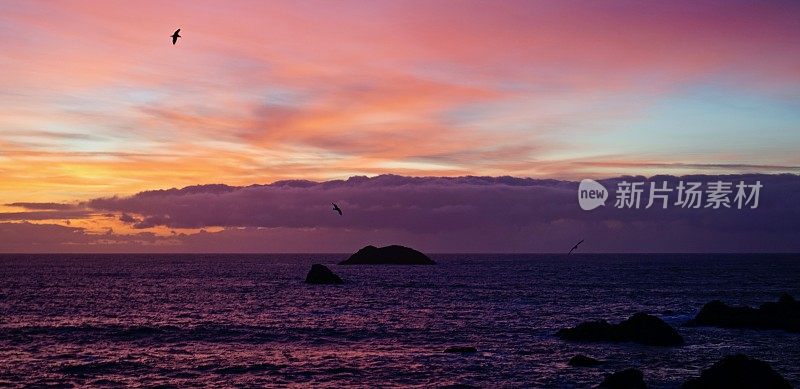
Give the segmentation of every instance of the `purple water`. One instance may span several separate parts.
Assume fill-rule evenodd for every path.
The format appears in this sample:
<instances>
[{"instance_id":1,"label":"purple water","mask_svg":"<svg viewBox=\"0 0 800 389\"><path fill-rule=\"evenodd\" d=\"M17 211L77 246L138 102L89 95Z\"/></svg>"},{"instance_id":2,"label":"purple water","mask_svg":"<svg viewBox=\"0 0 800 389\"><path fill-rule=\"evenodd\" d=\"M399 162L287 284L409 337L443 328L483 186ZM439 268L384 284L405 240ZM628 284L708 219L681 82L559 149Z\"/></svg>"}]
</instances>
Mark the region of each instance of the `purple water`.
<instances>
[{"instance_id":1,"label":"purple water","mask_svg":"<svg viewBox=\"0 0 800 389\"><path fill-rule=\"evenodd\" d=\"M337 255L1 255L0 270L0 386L67 384L78 386L306 386L440 386L460 384L496 387L584 387L599 384L605 373L631 366L641 368L650 387L675 387L726 354L741 352L766 361L796 386L800 384L800 335L785 332L681 327L712 298L749 306L776 300L782 291L800 297L800 259L798 255L465 255L435 255L438 266L329 266L347 282L344 286L308 286L302 282L312 262L332 264L347 256ZM688 342L684 347L663 348L624 344L576 344L554 338L554 331L590 319L621 320L638 311L653 312L675 326ZM599 368L572 368L565 362L579 352L610 362ZM441 352L452 345L474 345L479 352L462 355Z\"/></svg>"}]
</instances>

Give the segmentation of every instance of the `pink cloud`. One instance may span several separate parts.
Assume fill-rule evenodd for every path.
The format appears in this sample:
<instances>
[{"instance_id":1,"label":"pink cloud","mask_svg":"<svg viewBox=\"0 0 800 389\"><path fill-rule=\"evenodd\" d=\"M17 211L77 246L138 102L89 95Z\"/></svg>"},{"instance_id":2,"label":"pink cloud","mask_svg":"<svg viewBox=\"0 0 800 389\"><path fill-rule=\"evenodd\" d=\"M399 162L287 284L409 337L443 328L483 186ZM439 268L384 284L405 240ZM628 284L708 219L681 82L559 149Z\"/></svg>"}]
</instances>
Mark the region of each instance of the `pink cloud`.
<instances>
[{"instance_id":1,"label":"pink cloud","mask_svg":"<svg viewBox=\"0 0 800 389\"><path fill-rule=\"evenodd\" d=\"M478 1L262 2L174 1L166 13L162 2L32 1L0 4L0 44L4 49L0 75L3 164L0 186L38 193L41 201L57 200L66 193L88 197L215 180L240 185L264 178L271 180L289 177L320 179L386 173L425 175L504 174L567 177L608 172L608 166L571 164L572 160L619 153L617 149L599 149L593 144L578 146L572 140L588 132L607 132L626 120L643 118L655 101L683 87L716 82L746 94L752 91L779 94L796 89L800 66L797 2L680 1L676 2ZM652 163L694 162L694 166L714 164L790 166L797 157L785 151L788 145L773 143L760 159L750 160L726 148L715 162L697 156L673 155L654 162L652 145L633 158ZM184 37L176 47L170 44L168 34L181 26ZM633 171L618 164L612 174ZM3 204L15 192L1 192ZM760 130L760 119L750 131Z\"/></svg>"}]
</instances>

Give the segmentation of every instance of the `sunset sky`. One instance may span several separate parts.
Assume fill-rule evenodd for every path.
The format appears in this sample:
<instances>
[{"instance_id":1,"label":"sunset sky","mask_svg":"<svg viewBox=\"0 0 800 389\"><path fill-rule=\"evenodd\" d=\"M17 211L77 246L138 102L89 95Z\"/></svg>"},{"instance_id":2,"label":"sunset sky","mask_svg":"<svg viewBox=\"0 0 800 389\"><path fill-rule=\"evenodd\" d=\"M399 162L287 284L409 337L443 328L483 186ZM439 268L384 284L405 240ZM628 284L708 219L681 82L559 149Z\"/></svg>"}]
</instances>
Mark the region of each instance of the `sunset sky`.
<instances>
[{"instance_id":1,"label":"sunset sky","mask_svg":"<svg viewBox=\"0 0 800 389\"><path fill-rule=\"evenodd\" d=\"M58 1L0 1L0 251L133 250L129 237L220 236L233 227L255 235L231 241L297 240L299 246L306 238L285 238L286 229L306 232L315 225L284 223L149 223L146 209L92 206L93 200L192 185L225 184L235 187L286 180L328 181L384 174L433 177L506 176L569 180L627 175L684 174L800 173L800 2L794 1L423 1ZM364 226L383 242L406 235L373 226ZM251 250L292 250L292 246L253 246ZM173 47L169 36L179 27L183 37ZM328 212L328 197L322 198L320 212ZM34 235L40 243L19 243ZM319 246L319 250L344 249L338 246ZM521 244L515 250L543 248ZM503 246L497 242L475 250Z\"/></svg>"}]
</instances>

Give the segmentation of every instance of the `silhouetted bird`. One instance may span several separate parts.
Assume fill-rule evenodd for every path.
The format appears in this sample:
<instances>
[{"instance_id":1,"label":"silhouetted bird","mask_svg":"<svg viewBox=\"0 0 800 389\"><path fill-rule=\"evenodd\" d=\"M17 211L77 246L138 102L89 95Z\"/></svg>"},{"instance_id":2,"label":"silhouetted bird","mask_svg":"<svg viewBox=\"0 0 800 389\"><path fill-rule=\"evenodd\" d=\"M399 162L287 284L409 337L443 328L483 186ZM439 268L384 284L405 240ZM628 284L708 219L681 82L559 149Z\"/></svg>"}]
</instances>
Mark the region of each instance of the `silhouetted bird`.
<instances>
[{"instance_id":1,"label":"silhouetted bird","mask_svg":"<svg viewBox=\"0 0 800 389\"><path fill-rule=\"evenodd\" d=\"M342 213L342 210L334 203L332 203L333 207L333 210L337 212L341 217Z\"/></svg>"},{"instance_id":2,"label":"silhouetted bird","mask_svg":"<svg viewBox=\"0 0 800 389\"><path fill-rule=\"evenodd\" d=\"M577 243L570 249L568 254L570 254L575 250L577 249L580 244L585 240L583 239Z\"/></svg>"},{"instance_id":3,"label":"silhouetted bird","mask_svg":"<svg viewBox=\"0 0 800 389\"><path fill-rule=\"evenodd\" d=\"M179 35L180 29L179 27L171 36L173 45L178 41L176 40L182 36Z\"/></svg>"}]
</instances>

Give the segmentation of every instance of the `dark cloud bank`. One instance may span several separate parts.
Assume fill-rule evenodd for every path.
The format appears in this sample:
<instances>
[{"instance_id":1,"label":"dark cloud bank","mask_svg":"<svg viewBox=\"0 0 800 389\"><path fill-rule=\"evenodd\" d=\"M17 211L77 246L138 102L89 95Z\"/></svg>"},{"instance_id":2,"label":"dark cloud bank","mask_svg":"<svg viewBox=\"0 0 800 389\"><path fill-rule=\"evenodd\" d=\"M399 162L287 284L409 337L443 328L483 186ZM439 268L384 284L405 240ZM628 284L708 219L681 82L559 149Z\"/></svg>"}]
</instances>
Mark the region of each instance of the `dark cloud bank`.
<instances>
[{"instance_id":1,"label":"dark cloud bank","mask_svg":"<svg viewBox=\"0 0 800 389\"><path fill-rule=\"evenodd\" d=\"M0 223L0 251L72 251L351 252L366 244L406 244L431 252L564 252L576 241L586 238L581 250L598 252L800 252L800 175L754 175L622 177L600 181L613 192L606 206L590 211L581 210L577 202L578 182L504 177L421 178L385 175L372 178L360 177L319 183L307 181L282 181L271 184L240 187L221 185L202 185L176 189L148 191L131 196L94 199L83 204L83 208L96 212L119 214L120 220L144 231L137 235L90 235L76 228ZM614 207L613 191L620 180L639 182L668 182L674 188L678 180L708 182L719 180L733 182L762 183L758 209L685 209L672 205L667 209L619 209ZM225 227L225 231L157 237L144 230L156 226L175 228ZM340 217L331 210L331 201L339 204L345 213Z\"/></svg>"}]
</instances>

